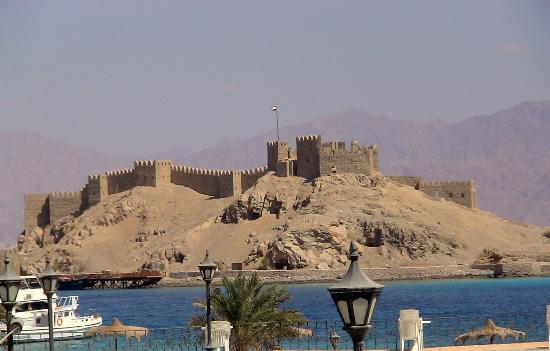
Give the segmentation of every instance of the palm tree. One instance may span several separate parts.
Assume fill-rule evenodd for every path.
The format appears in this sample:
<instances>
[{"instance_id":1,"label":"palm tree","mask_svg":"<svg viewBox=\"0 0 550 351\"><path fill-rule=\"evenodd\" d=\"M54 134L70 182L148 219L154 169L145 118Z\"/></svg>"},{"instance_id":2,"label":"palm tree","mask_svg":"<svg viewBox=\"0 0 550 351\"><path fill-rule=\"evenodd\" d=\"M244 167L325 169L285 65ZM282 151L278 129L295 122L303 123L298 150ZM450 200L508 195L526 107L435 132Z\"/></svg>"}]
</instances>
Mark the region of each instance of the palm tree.
<instances>
[{"instance_id":1,"label":"palm tree","mask_svg":"<svg viewBox=\"0 0 550 351\"><path fill-rule=\"evenodd\" d=\"M224 289L220 294L212 296L211 304L213 313L216 319L229 321L233 327L232 332L232 338L234 351L247 351L249 347L260 349L267 346L274 345L275 341L287 337L295 337L303 335L304 330L298 327L307 322L301 313L294 310L285 309L280 306L291 297L287 289L279 285L264 286L256 273L248 277L240 273L233 279L223 278L222 284ZM189 322L193 326L205 326L206 315L197 315ZM204 310L206 309L204 301L195 301L194 305Z\"/></svg>"}]
</instances>

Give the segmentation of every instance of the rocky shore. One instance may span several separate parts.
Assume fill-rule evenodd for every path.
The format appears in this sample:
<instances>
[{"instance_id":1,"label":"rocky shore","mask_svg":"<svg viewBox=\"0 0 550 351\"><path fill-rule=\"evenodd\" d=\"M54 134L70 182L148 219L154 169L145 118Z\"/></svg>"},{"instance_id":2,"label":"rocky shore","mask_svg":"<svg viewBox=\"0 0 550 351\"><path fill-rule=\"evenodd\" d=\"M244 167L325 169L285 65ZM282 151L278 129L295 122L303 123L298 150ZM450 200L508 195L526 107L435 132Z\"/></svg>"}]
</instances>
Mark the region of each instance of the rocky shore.
<instances>
[{"instance_id":1,"label":"rocky shore","mask_svg":"<svg viewBox=\"0 0 550 351\"><path fill-rule=\"evenodd\" d=\"M378 281L407 280L446 279L471 278L481 278L492 277L495 272L491 269L474 269L467 265L447 265L445 266L413 267L385 268L372 268L364 269L365 273L371 278ZM337 281L345 274L345 270L319 269L301 269L297 270L254 270L232 271L220 271L217 275L219 281L222 277L234 277L239 273L250 274L257 272L265 283L308 283L331 282ZM204 284L198 271L181 271L171 273L159 283L159 286L201 286Z\"/></svg>"}]
</instances>

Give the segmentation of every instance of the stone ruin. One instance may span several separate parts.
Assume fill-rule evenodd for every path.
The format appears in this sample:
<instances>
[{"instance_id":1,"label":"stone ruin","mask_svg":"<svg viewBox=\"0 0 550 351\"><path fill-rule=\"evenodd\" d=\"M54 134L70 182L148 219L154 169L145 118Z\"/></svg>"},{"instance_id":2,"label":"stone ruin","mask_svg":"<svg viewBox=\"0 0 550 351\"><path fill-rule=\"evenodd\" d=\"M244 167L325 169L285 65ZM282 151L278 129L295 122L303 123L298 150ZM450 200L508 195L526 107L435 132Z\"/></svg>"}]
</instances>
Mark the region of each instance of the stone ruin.
<instances>
[{"instance_id":1,"label":"stone ruin","mask_svg":"<svg viewBox=\"0 0 550 351\"><path fill-rule=\"evenodd\" d=\"M204 169L175 165L169 160L157 160L135 161L133 169L112 171L97 175L88 175L88 182L80 191L72 192L28 193L24 195L24 228L26 233L30 233L35 227L44 227L67 215L79 215L88 208L100 203L110 195L129 190L137 186L159 187L169 184L185 186L203 194L219 198L235 196L242 193L252 187L258 179L270 171L281 177L297 176L312 180L320 176L341 173L354 173L373 175L380 172L378 150L376 145L361 146L357 141L352 141L349 151L344 142L332 142L322 143L320 135L296 137L296 149L289 147L286 141L267 142L267 167L236 171ZM424 182L421 177L411 176L388 176L395 182L413 187L436 199L442 198L470 208L476 208L476 193L474 181Z\"/></svg>"}]
</instances>

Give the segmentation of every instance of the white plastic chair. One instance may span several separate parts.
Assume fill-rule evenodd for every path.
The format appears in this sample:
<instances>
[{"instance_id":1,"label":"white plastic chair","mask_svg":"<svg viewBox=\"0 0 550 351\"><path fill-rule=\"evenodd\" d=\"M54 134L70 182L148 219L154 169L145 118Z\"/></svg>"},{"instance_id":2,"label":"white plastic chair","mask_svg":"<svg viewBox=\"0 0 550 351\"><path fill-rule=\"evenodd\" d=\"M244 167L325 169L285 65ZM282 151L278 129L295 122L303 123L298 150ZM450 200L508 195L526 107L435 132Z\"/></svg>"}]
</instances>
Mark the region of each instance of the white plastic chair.
<instances>
[{"instance_id":1,"label":"white plastic chair","mask_svg":"<svg viewBox=\"0 0 550 351\"><path fill-rule=\"evenodd\" d=\"M220 351L220 348L223 347L225 351L229 351L229 342L232 326L228 321L211 321L212 333L212 343L216 348L217 351ZM200 328L205 331L205 344L208 339L208 331L206 327Z\"/></svg>"},{"instance_id":2,"label":"white plastic chair","mask_svg":"<svg viewBox=\"0 0 550 351\"><path fill-rule=\"evenodd\" d=\"M428 321L422 321L422 318L420 318L418 310L409 309L407 310L400 310L400 316L398 322L400 341L400 350L404 351L405 345L405 341L413 341L413 344L410 350L413 351L423 351L423 324L431 323Z\"/></svg>"}]
</instances>

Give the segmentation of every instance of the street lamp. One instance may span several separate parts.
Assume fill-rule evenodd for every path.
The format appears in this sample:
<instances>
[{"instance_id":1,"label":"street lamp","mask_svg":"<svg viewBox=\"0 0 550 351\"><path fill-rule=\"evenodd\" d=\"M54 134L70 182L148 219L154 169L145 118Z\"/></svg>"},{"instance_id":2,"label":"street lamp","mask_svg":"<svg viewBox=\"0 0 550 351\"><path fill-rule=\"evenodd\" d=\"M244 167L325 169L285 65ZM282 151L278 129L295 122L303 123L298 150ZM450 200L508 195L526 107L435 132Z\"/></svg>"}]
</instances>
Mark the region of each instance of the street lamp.
<instances>
[{"instance_id":1,"label":"street lamp","mask_svg":"<svg viewBox=\"0 0 550 351\"><path fill-rule=\"evenodd\" d=\"M329 340L334 350L336 350L338 346L340 339L340 337L335 330L332 330L329 336Z\"/></svg>"},{"instance_id":2,"label":"street lamp","mask_svg":"<svg viewBox=\"0 0 550 351\"><path fill-rule=\"evenodd\" d=\"M47 297L48 309L48 325L49 343L49 347L50 351L54 351L54 337L53 328L54 324L53 305L52 298L57 289L58 273L53 270L50 263L50 258L46 257L45 261L46 263L45 268L43 272L39 277L42 287L44 292Z\"/></svg>"},{"instance_id":3,"label":"street lamp","mask_svg":"<svg viewBox=\"0 0 550 351\"><path fill-rule=\"evenodd\" d=\"M13 306L15 306L20 284L22 280L18 275L14 274L11 268L9 256L5 256L4 261L4 271L0 275L0 300L6 312L6 333L10 333ZM8 335L8 351L13 351L13 333Z\"/></svg>"},{"instance_id":4,"label":"street lamp","mask_svg":"<svg viewBox=\"0 0 550 351\"><path fill-rule=\"evenodd\" d=\"M336 284L328 288L328 290L336 306L344 325L343 329L351 336L354 347L354 351L363 351L363 339L366 333L372 328L371 321L376 305L378 297L381 293L384 286L376 283L366 276L361 270L358 263L359 253L357 247L353 241L350 246L350 250L349 258L351 262L347 272L343 278Z\"/></svg>"},{"instance_id":5,"label":"street lamp","mask_svg":"<svg viewBox=\"0 0 550 351\"><path fill-rule=\"evenodd\" d=\"M214 274L217 270L217 265L211 260L207 249L204 261L198 265L199 270L201 274L203 280L206 284L207 313L207 344L205 348L207 350L212 350L215 348L212 344L211 319L210 284L213 278Z\"/></svg>"}]
</instances>

